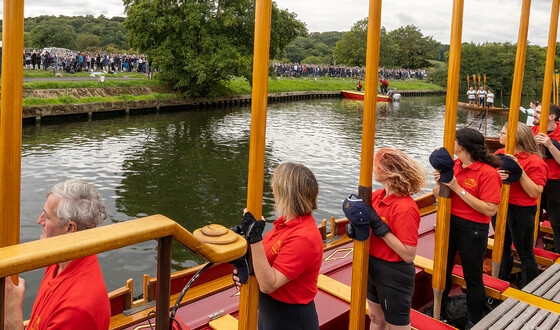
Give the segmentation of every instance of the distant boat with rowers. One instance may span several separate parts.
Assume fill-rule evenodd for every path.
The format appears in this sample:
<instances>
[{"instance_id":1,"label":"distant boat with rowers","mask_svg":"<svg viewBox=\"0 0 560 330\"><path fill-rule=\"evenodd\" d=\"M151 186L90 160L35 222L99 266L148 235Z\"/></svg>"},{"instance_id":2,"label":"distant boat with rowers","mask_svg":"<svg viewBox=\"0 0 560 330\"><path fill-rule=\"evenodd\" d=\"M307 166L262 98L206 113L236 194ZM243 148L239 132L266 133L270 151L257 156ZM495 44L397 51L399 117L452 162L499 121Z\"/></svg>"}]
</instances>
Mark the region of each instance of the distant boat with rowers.
<instances>
[{"instance_id":1,"label":"distant boat with rowers","mask_svg":"<svg viewBox=\"0 0 560 330\"><path fill-rule=\"evenodd\" d=\"M401 97L401 93L394 93L392 89L387 95L383 94L377 94L377 101L389 102L398 101L399 101ZM362 91L346 90L342 90L342 95L343 93L344 98L358 100L364 100L364 92Z\"/></svg>"},{"instance_id":2,"label":"distant boat with rowers","mask_svg":"<svg viewBox=\"0 0 560 330\"><path fill-rule=\"evenodd\" d=\"M498 111L509 111L509 108L505 107L506 106L498 107L493 107L495 106L489 107L483 107L473 104L471 104L463 102L458 102L458 108L461 109L465 109L479 111L484 111L486 110L495 112Z\"/></svg>"}]
</instances>

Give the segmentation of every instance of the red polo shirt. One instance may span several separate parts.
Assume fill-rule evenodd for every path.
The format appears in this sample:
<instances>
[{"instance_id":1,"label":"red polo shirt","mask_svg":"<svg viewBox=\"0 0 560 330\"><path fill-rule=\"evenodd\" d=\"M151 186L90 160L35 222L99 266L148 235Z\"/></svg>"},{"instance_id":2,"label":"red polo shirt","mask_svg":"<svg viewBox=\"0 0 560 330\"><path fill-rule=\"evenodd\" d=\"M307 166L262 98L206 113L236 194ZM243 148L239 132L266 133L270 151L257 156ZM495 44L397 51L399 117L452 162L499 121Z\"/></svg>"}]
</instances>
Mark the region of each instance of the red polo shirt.
<instances>
[{"instance_id":1,"label":"red polo shirt","mask_svg":"<svg viewBox=\"0 0 560 330\"><path fill-rule=\"evenodd\" d=\"M482 201L498 204L500 203L500 193L502 181L496 169L489 165L480 161L476 161L467 167L463 169L461 159L455 159L454 173L458 183L464 190ZM453 192L451 204L451 213L456 216L472 221L486 224L490 223L490 216L487 216L473 209L458 195Z\"/></svg>"},{"instance_id":2,"label":"red polo shirt","mask_svg":"<svg viewBox=\"0 0 560 330\"><path fill-rule=\"evenodd\" d=\"M74 260L57 276L58 264L52 265L47 267L35 301L27 330L66 329L80 329L89 330L108 329L111 315L109 298L96 254Z\"/></svg>"},{"instance_id":3,"label":"red polo shirt","mask_svg":"<svg viewBox=\"0 0 560 330\"><path fill-rule=\"evenodd\" d=\"M411 196L398 197L392 194L385 197L386 193L385 189L376 190L372 195L372 205L382 220L389 225L391 231L404 245L411 246L417 246L418 240L418 230L420 222L420 214L417 205ZM372 234L370 240L370 255L390 262L397 262L404 260L387 245L383 239Z\"/></svg>"},{"instance_id":4,"label":"red polo shirt","mask_svg":"<svg viewBox=\"0 0 560 330\"><path fill-rule=\"evenodd\" d=\"M547 157L544 160L548 166L549 171L548 172L548 179L560 179L560 164L558 164L554 158ZM547 135L553 140L560 141L560 123L554 131L548 133ZM530 127L536 136L539 132L539 125Z\"/></svg>"},{"instance_id":5,"label":"red polo shirt","mask_svg":"<svg viewBox=\"0 0 560 330\"><path fill-rule=\"evenodd\" d=\"M317 292L317 282L320 268L322 263L323 247L322 238L312 215L305 215L286 222L283 216L274 221L274 228L264 236L263 243L268 261L271 266L286 276L290 281L271 293L271 297L279 301L292 304L307 304L313 300Z\"/></svg>"},{"instance_id":6,"label":"red polo shirt","mask_svg":"<svg viewBox=\"0 0 560 330\"><path fill-rule=\"evenodd\" d=\"M535 154L529 154L525 152L521 152L520 154L515 154L521 167L532 181L537 185L545 187L548 174L548 167L544 160L539 156ZM523 206L533 206L537 204L538 197L532 198L528 195L522 187L520 182L517 181L510 184L510 190L509 203L514 205ZM496 151L495 154L504 154L504 150L503 148Z\"/></svg>"}]
</instances>

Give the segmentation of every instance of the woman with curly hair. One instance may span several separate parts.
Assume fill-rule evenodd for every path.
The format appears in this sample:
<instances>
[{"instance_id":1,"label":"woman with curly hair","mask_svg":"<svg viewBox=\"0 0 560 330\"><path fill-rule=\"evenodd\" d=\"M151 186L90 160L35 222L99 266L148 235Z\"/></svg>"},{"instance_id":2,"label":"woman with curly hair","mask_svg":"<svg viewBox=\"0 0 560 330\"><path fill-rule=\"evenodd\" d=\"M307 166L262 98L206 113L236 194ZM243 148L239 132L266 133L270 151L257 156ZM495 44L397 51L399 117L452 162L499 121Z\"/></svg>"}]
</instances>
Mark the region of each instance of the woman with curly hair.
<instances>
[{"instance_id":1,"label":"woman with curly hair","mask_svg":"<svg viewBox=\"0 0 560 330\"><path fill-rule=\"evenodd\" d=\"M467 319L465 329L469 329L483 317L486 296L483 281L483 263L487 248L490 219L497 211L500 200L500 193L502 181L497 169L502 163L498 156L488 153L483 134L471 128L457 129L454 149L454 153L457 157L454 162L453 176L449 182L440 182L441 173L435 170L434 177L436 184L434 194L438 195L441 183L447 186L452 190L451 203L451 214L446 273L446 287L443 293L442 308L443 312L452 284L452 274L456 253L459 253L466 283L467 313Z\"/></svg>"},{"instance_id":2,"label":"woman with curly hair","mask_svg":"<svg viewBox=\"0 0 560 330\"><path fill-rule=\"evenodd\" d=\"M411 195L419 192L426 184L426 172L421 164L399 150L391 148L380 148L375 155L373 172L375 180L384 187L372 193L372 206L370 210L370 223L373 234L370 241L367 299L369 314L371 320L370 329L385 329L388 323L394 329L410 329L410 314L411 302L414 289L415 268L413 263L416 253L420 220L420 214L417 206Z\"/></svg>"}]
</instances>

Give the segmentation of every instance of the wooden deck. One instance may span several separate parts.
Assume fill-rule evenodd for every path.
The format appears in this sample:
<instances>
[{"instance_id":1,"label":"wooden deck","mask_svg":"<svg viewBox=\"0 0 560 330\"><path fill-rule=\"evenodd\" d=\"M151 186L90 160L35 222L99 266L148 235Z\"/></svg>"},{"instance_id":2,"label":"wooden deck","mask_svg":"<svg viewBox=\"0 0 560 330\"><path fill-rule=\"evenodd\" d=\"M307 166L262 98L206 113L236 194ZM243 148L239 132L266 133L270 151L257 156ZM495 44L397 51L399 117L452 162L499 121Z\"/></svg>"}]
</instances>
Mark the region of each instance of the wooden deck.
<instances>
[{"instance_id":1,"label":"wooden deck","mask_svg":"<svg viewBox=\"0 0 560 330\"><path fill-rule=\"evenodd\" d=\"M557 261L524 288L522 291L514 289L508 289L504 293L508 298L491 312L484 319L477 323L473 330L492 329L492 330L507 329L560 329L560 265Z\"/></svg>"}]
</instances>

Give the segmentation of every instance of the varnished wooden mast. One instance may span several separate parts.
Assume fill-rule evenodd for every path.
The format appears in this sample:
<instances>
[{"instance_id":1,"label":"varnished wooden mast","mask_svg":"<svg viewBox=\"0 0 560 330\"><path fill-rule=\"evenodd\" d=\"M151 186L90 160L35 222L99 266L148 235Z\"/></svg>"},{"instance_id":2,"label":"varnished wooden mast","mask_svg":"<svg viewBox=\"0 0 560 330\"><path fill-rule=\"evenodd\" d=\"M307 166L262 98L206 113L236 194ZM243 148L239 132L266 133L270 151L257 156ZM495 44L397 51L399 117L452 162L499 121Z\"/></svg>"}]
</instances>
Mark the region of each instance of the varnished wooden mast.
<instances>
[{"instance_id":1,"label":"varnished wooden mast","mask_svg":"<svg viewBox=\"0 0 560 330\"><path fill-rule=\"evenodd\" d=\"M552 6L549 32L547 53L543 85L542 99L541 118L547 118L550 112L550 106L552 91L552 85L554 70L558 24L559 10L560 5L558 0L553 0ZM542 133L547 133L547 122L542 121L538 130Z\"/></svg>"},{"instance_id":2,"label":"varnished wooden mast","mask_svg":"<svg viewBox=\"0 0 560 330\"><path fill-rule=\"evenodd\" d=\"M514 154L516 138L518 116L521 98L527 45L528 28L531 0L523 0L522 4L520 22L518 34L518 40L511 99L508 118L509 126L508 124L507 139L505 149L505 154ZM492 253L492 276L498 277L503 252L505 231L507 220L508 205L510 189L510 184L503 184L501 191L501 200L496 219L496 226L494 234L494 247Z\"/></svg>"},{"instance_id":3,"label":"varnished wooden mast","mask_svg":"<svg viewBox=\"0 0 560 330\"><path fill-rule=\"evenodd\" d=\"M1 205L0 232L0 247L19 243L20 213L20 186L21 168L22 102L23 67L22 59L23 49L23 1L5 0L3 6L4 15L3 26L2 63L0 123L0 201Z\"/></svg>"},{"instance_id":4,"label":"varnished wooden mast","mask_svg":"<svg viewBox=\"0 0 560 330\"><path fill-rule=\"evenodd\" d=\"M268 86L268 73L270 46L271 16L272 4L271 0L257 0L255 12L255 30L253 68L252 103L251 131L249 161L247 204L247 209L259 220L262 215L262 207L264 172L264 164ZM259 288L256 278L253 274L249 279L249 282L241 287L238 329L252 330L257 328L257 316Z\"/></svg>"},{"instance_id":5,"label":"varnished wooden mast","mask_svg":"<svg viewBox=\"0 0 560 330\"><path fill-rule=\"evenodd\" d=\"M380 41L381 19L382 0L370 0L369 7L366 61L366 70L364 100L364 111L363 118L360 175L358 194L368 205L371 205L374 150L378 76L378 68L380 52ZM363 330L365 326L365 306L370 240L362 241L354 241L351 295L349 329Z\"/></svg>"},{"instance_id":6,"label":"varnished wooden mast","mask_svg":"<svg viewBox=\"0 0 560 330\"><path fill-rule=\"evenodd\" d=\"M21 155L23 66L22 60L23 52L23 13L24 4L23 0L4 0L3 7L2 63L0 123L0 224L0 247L18 244L20 235L20 201ZM0 329L3 329L4 317L3 307L0 311ZM0 281L1 298L3 301L4 281ZM17 284L17 275L12 278Z\"/></svg>"},{"instance_id":7,"label":"varnished wooden mast","mask_svg":"<svg viewBox=\"0 0 560 330\"><path fill-rule=\"evenodd\" d=\"M444 130L444 146L448 151L450 155L454 155L454 143L455 137L458 100L458 93L460 74L461 40L462 35L464 0L454 0L453 6L451 28L448 76L446 99L446 108ZM434 253L434 264L432 282L434 297L434 317L439 320L440 317L442 296L446 283L446 267L449 238L449 226L451 210L451 191L446 185L440 185L440 196L438 196L438 206L436 222Z\"/></svg>"}]
</instances>

